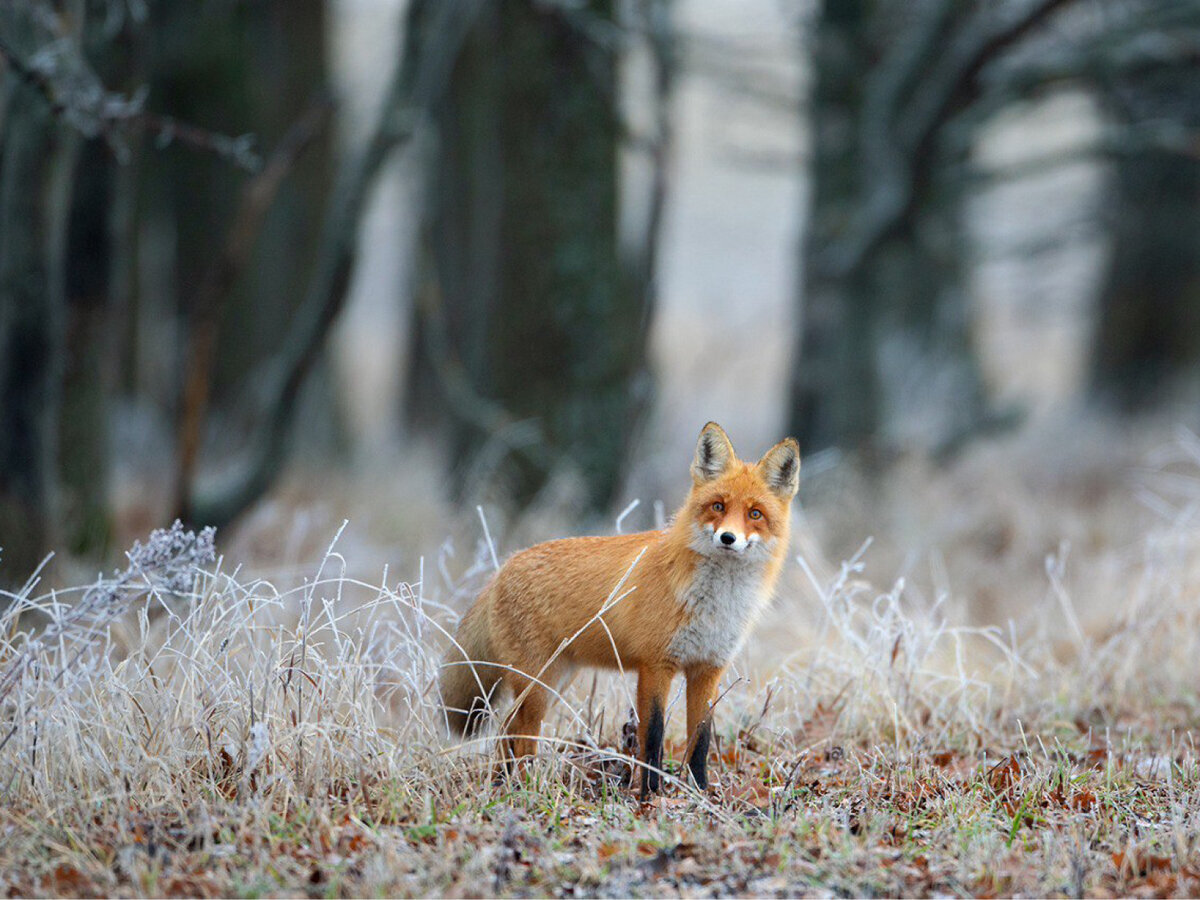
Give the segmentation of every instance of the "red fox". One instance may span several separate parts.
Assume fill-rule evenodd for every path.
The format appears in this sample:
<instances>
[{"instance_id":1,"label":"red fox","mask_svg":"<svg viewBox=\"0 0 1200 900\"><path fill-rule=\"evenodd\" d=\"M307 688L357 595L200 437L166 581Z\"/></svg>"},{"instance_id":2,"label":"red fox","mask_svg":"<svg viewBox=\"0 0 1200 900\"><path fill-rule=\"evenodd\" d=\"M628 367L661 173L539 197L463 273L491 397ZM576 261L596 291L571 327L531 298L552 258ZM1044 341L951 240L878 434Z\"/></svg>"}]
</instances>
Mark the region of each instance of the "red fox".
<instances>
[{"instance_id":1,"label":"red fox","mask_svg":"<svg viewBox=\"0 0 1200 900\"><path fill-rule=\"evenodd\" d=\"M784 561L789 537L790 502L799 488L800 450L794 438L783 439L753 465L739 460L723 428L710 421L700 433L691 470L693 484L686 501L667 529L626 535L570 538L542 543L512 556L491 579L460 623L454 646L443 666L440 688L449 727L462 736L476 732L500 689L509 689L517 699L501 749L505 764L533 754L549 701L581 665L637 671L638 747L644 764L641 795L659 791L666 700L674 675L686 675L687 762L697 787L706 788L712 705L719 680L772 595Z\"/></svg>"}]
</instances>

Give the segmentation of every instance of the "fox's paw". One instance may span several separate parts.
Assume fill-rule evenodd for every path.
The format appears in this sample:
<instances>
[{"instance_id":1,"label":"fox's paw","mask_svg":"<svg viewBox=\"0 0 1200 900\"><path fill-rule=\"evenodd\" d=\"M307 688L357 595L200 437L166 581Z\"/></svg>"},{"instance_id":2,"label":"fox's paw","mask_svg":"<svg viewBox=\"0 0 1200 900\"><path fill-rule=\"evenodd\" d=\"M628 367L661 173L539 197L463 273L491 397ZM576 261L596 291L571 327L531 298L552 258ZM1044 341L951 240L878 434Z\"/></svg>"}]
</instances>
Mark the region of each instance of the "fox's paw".
<instances>
[{"instance_id":1,"label":"fox's paw","mask_svg":"<svg viewBox=\"0 0 1200 900\"><path fill-rule=\"evenodd\" d=\"M657 771L645 770L643 772L639 795L639 799L644 803L652 795L656 795L662 792L663 788L661 776Z\"/></svg>"}]
</instances>

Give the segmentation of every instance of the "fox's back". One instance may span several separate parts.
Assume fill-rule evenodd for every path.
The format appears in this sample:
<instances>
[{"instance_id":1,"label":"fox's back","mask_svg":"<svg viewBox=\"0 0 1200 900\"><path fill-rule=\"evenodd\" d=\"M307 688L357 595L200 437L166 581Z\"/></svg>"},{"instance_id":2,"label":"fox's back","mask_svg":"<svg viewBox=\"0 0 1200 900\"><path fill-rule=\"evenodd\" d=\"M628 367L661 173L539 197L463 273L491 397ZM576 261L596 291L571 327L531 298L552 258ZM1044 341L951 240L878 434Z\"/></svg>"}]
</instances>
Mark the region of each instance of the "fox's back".
<instances>
[{"instance_id":1,"label":"fox's back","mask_svg":"<svg viewBox=\"0 0 1200 900\"><path fill-rule=\"evenodd\" d=\"M575 638L565 652L566 657L594 665L615 665L611 644L616 641L625 665L652 649L656 652L665 646L680 615L677 585L686 580L686 574L673 571L666 531L649 531L625 535L569 538L540 543L511 557L497 574L488 591L493 620L505 643L514 650L535 654L553 652L565 640ZM611 602L600 623L597 615Z\"/></svg>"}]
</instances>

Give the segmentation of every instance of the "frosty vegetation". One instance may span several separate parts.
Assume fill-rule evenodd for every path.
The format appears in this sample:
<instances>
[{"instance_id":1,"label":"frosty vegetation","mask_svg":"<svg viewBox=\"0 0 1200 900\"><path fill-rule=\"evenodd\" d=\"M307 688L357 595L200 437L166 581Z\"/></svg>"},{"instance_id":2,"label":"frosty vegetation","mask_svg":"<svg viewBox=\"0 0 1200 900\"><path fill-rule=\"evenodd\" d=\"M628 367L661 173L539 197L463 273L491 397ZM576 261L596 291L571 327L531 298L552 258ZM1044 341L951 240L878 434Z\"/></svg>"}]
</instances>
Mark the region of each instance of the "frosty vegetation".
<instances>
[{"instance_id":1,"label":"frosty vegetation","mask_svg":"<svg viewBox=\"0 0 1200 900\"><path fill-rule=\"evenodd\" d=\"M773 617L729 679L719 702L714 789L704 796L677 779L662 799L641 806L625 786L631 761L621 735L629 713L628 686L614 677L580 678L548 723L539 760L510 783L493 783L490 739L448 743L436 693L436 670L456 617L494 565L495 548L485 539L456 578L444 564L423 566L424 581L352 578L336 535L320 563L293 587L254 577L214 554L213 533L167 528L129 550L127 568L77 591L39 592L36 578L10 600L2 625L3 887L20 893L119 894L479 894L1109 893L1194 891L1200 769L1188 722L1195 722L1200 614L1191 598L1197 518L1186 510L1127 555L1111 587L1125 602L1100 630L1081 625L1059 561L1048 559L1046 607L1007 628L971 627L942 601L926 602L899 581L883 590L870 581L869 548L838 566L797 554ZM682 753L679 714L672 708L667 757Z\"/></svg>"}]
</instances>

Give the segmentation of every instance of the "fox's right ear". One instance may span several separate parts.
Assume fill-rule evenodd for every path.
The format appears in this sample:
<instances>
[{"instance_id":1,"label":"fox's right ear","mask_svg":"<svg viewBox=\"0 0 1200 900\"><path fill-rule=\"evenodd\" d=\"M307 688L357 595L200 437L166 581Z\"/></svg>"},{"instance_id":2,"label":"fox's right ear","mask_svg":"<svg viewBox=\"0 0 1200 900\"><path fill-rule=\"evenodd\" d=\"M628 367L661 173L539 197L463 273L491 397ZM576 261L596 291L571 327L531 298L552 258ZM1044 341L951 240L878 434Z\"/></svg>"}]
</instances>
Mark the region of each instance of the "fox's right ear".
<instances>
[{"instance_id":1,"label":"fox's right ear","mask_svg":"<svg viewBox=\"0 0 1200 900\"><path fill-rule=\"evenodd\" d=\"M699 437L691 470L694 483L699 485L719 477L736 458L734 449L728 437L722 428L714 422L709 422L704 427Z\"/></svg>"}]
</instances>

